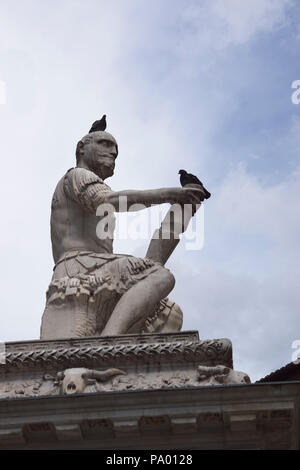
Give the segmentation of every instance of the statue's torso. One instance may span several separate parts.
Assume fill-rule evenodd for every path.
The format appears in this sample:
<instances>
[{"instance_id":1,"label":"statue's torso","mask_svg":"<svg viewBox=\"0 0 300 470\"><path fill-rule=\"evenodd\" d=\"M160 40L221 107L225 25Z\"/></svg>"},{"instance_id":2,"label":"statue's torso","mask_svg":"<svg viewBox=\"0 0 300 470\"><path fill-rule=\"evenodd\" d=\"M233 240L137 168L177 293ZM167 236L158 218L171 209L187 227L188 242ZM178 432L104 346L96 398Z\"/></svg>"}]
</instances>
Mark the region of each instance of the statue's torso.
<instances>
[{"instance_id":1,"label":"statue's torso","mask_svg":"<svg viewBox=\"0 0 300 470\"><path fill-rule=\"evenodd\" d=\"M85 187L92 188L94 184L77 186L74 192L72 178L68 177L68 172L58 183L53 196L51 210L51 235L53 256L55 263L67 252L73 250L84 250L93 251L99 253L113 253L113 233L114 223L109 225L111 230L107 239L100 239L96 234L97 225L100 221L102 217L96 216L96 204L94 209L87 210L88 198L92 198L92 194L84 194L84 199L81 195L80 190ZM84 171L80 168L83 178L92 173L87 170ZM98 181L93 187L97 190ZM102 182L106 188L110 188ZM83 182L81 177L79 183Z\"/></svg>"}]
</instances>

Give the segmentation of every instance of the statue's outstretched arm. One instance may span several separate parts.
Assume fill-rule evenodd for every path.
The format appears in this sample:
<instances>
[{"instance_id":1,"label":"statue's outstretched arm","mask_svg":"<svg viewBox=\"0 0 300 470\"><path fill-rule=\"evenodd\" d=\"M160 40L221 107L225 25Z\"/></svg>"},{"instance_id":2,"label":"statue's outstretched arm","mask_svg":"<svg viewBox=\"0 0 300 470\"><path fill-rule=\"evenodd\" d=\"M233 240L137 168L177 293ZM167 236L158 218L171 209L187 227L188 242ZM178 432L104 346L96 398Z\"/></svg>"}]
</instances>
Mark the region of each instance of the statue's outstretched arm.
<instances>
[{"instance_id":1,"label":"statue's outstretched arm","mask_svg":"<svg viewBox=\"0 0 300 470\"><path fill-rule=\"evenodd\" d=\"M188 204L199 204L204 199L204 195L201 189L187 188L159 188L161 189L145 190L127 190L115 192L113 191L106 193L105 202L114 206L116 211L119 212L129 211L130 207L134 205L134 211L140 210L151 206L166 203L175 204L173 203Z\"/></svg>"},{"instance_id":2,"label":"statue's outstretched arm","mask_svg":"<svg viewBox=\"0 0 300 470\"><path fill-rule=\"evenodd\" d=\"M202 189L186 188L176 187L178 188L165 188L146 190L133 190L113 191L95 173L83 168L76 168L71 170L65 175L64 184L64 190L67 196L81 205L87 212L95 212L100 204L106 203L111 204L117 212L125 212L131 210L137 211L151 206L165 203L176 204L174 203L185 204L198 204L203 200L205 195Z\"/></svg>"}]
</instances>

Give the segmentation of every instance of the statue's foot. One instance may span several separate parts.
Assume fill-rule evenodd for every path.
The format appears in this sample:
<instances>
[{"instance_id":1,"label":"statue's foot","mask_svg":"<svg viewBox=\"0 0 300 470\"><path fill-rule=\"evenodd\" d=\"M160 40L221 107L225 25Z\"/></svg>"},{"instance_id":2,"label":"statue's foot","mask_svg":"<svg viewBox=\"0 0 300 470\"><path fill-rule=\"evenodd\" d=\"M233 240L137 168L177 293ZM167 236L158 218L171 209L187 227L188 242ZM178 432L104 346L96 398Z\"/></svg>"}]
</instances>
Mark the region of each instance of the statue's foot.
<instances>
[{"instance_id":1,"label":"statue's foot","mask_svg":"<svg viewBox=\"0 0 300 470\"><path fill-rule=\"evenodd\" d=\"M160 302L155 310L146 320L141 323L133 325L127 332L128 334L139 333L168 333L177 332L181 330L183 319L183 313L181 309L178 305L167 298L163 298Z\"/></svg>"}]
</instances>

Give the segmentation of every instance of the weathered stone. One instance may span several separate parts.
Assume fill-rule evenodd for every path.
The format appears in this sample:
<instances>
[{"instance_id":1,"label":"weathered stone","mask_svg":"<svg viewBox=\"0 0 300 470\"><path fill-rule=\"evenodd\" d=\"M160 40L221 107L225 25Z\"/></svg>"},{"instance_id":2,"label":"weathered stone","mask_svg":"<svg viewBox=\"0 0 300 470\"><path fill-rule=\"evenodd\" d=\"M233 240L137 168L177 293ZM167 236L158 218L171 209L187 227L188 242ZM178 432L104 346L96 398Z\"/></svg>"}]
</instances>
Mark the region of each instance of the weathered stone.
<instances>
[{"instance_id":1,"label":"weathered stone","mask_svg":"<svg viewBox=\"0 0 300 470\"><path fill-rule=\"evenodd\" d=\"M85 368L73 368L71 369L66 369L62 372L58 372L56 376L56 385L58 384L60 388L60 393L70 395L70 394L83 393L88 385L95 385L97 380L104 382L117 375L124 374L124 372L118 369L113 369L113 368L102 371L93 370Z\"/></svg>"},{"instance_id":2,"label":"weathered stone","mask_svg":"<svg viewBox=\"0 0 300 470\"><path fill-rule=\"evenodd\" d=\"M181 208L184 203L199 204L204 198L204 192L199 188L166 188L154 190L136 191L130 190L115 192L103 181L113 175L118 149L117 142L111 134L103 131L95 131L80 139L76 151L77 167L69 170L59 182L53 196L51 210L51 232L52 248L55 265L52 279L47 292L47 301L41 324L41 339L94 336L108 336L121 334L158 331L163 332L179 331L182 325L182 310L174 303L165 298L173 288L175 281L173 275L163 265L176 246L171 242L172 247L165 245L163 240L155 240L150 247L149 255L144 259L126 255L113 254L112 244L115 225L114 211L123 211L138 210L156 204L179 202ZM187 229L187 223L181 231ZM122 203L126 200L124 208Z\"/></svg>"},{"instance_id":3,"label":"weathered stone","mask_svg":"<svg viewBox=\"0 0 300 470\"><path fill-rule=\"evenodd\" d=\"M230 368L226 367L222 365L212 366L198 365L198 374L199 382L206 385L208 384L212 385L223 384L231 384L235 383L239 384L244 383L251 383L250 379L248 375L244 373L239 371L235 371Z\"/></svg>"},{"instance_id":4,"label":"weathered stone","mask_svg":"<svg viewBox=\"0 0 300 470\"><path fill-rule=\"evenodd\" d=\"M55 426L56 434L58 440L61 441L79 441L83 439L80 426L77 424L71 424L67 425L59 425Z\"/></svg>"},{"instance_id":5,"label":"weathered stone","mask_svg":"<svg viewBox=\"0 0 300 470\"><path fill-rule=\"evenodd\" d=\"M96 393L65 396L47 396L36 399L21 397L0 400L0 449L105 449L114 451L116 449L195 449L299 449L300 420L298 411L299 407L299 393L300 383L225 385L174 389L133 391ZM279 427L283 419L285 423L285 429Z\"/></svg>"},{"instance_id":6,"label":"weathered stone","mask_svg":"<svg viewBox=\"0 0 300 470\"><path fill-rule=\"evenodd\" d=\"M165 334L122 335L118 337L71 339L56 341L7 343L7 351L6 364L0 365L0 397L37 396L115 391L140 390L168 388L188 388L206 385L226 383L243 383L244 374L239 382L232 369L232 349L230 341L226 339L199 341L197 333L192 332ZM199 379L199 370L201 366L204 371L210 370L209 376ZM222 377L226 375L225 382L220 379L220 370Z\"/></svg>"}]
</instances>

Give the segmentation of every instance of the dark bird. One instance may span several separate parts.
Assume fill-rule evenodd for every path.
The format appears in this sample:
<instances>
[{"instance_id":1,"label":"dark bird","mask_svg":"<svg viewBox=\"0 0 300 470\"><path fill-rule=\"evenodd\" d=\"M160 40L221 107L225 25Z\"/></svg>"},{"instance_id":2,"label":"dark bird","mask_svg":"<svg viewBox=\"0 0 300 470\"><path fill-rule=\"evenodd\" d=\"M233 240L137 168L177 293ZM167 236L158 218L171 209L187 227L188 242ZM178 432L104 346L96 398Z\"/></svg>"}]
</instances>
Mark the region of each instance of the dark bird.
<instances>
[{"instance_id":1,"label":"dark bird","mask_svg":"<svg viewBox=\"0 0 300 470\"><path fill-rule=\"evenodd\" d=\"M107 125L106 120L106 115L103 115L101 119L94 122L89 132L90 133L98 131L105 131Z\"/></svg>"},{"instance_id":2,"label":"dark bird","mask_svg":"<svg viewBox=\"0 0 300 470\"><path fill-rule=\"evenodd\" d=\"M205 195L205 199L208 199L211 195L205 188L202 183L195 175L187 173L185 170L181 170L179 171L180 177L180 182L182 186L183 187L189 184L195 184L201 186L201 188L203 191Z\"/></svg>"}]
</instances>

